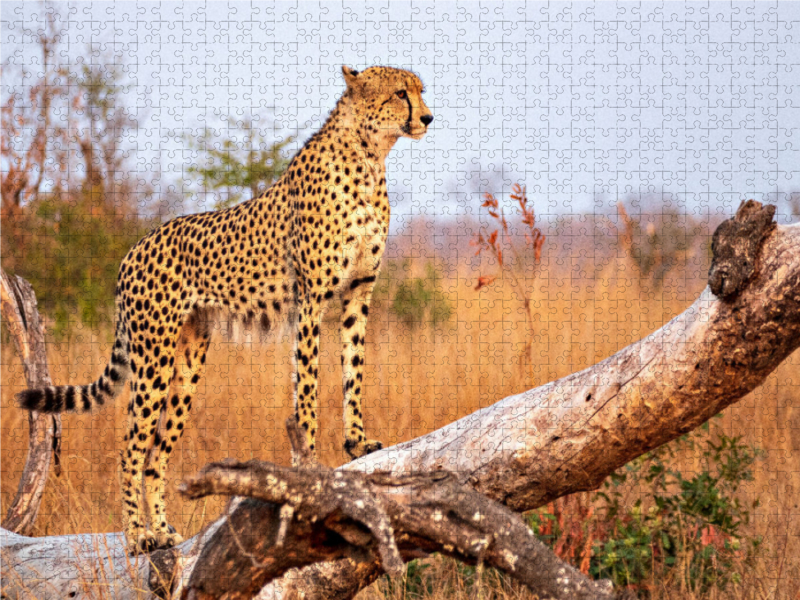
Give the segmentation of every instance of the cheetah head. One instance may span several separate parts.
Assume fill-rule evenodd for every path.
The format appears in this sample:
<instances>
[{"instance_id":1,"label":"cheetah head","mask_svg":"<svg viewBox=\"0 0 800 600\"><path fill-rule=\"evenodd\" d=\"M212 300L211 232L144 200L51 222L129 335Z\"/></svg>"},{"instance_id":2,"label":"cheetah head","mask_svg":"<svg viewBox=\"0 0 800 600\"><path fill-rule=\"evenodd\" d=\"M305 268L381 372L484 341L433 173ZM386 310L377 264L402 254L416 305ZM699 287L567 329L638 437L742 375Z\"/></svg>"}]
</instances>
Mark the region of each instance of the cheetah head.
<instances>
[{"instance_id":1,"label":"cheetah head","mask_svg":"<svg viewBox=\"0 0 800 600\"><path fill-rule=\"evenodd\" d=\"M424 136L434 117L422 98L424 88L418 76L409 71L395 68L378 66L359 72L343 65L342 69L348 89L346 93L354 102L356 109L374 133L386 138L392 143L401 137L407 137L418 140Z\"/></svg>"}]
</instances>

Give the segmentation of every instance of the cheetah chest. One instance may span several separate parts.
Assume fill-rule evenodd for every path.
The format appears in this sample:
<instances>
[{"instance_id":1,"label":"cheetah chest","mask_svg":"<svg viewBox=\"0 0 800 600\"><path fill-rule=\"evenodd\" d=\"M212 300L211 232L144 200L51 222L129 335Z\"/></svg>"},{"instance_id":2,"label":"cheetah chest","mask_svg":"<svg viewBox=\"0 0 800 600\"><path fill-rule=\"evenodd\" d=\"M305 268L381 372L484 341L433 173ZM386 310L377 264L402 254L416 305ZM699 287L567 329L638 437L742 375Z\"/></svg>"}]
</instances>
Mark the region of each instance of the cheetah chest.
<instances>
[{"instance_id":1,"label":"cheetah chest","mask_svg":"<svg viewBox=\"0 0 800 600\"><path fill-rule=\"evenodd\" d=\"M388 223L384 224L378 212L371 204L366 203L362 206L358 206L351 216L351 220L346 232L346 240L350 240L348 246L348 252L355 273L372 272L378 268L385 246L388 230Z\"/></svg>"}]
</instances>

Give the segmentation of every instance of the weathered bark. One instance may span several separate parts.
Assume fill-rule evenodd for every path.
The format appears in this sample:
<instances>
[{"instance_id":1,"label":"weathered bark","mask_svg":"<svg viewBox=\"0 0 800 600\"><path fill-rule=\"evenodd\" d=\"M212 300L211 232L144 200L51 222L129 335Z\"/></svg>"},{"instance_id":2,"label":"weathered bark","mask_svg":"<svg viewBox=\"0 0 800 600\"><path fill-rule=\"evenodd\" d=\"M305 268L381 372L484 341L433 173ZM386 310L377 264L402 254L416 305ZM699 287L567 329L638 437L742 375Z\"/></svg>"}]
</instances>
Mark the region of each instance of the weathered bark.
<instances>
[{"instance_id":1,"label":"weathered bark","mask_svg":"<svg viewBox=\"0 0 800 600\"><path fill-rule=\"evenodd\" d=\"M60 474L60 446L61 416L33 412L29 414L29 450L16 495L1 526L8 530L25 536L31 533L38 513L48 474L52 451L55 461L56 474ZM0 268L0 313L6 326L12 337L18 354L22 361L27 387L42 387L52 385L48 368L43 328L40 322L35 294L30 284L19 276L9 276Z\"/></svg>"},{"instance_id":2,"label":"weathered bark","mask_svg":"<svg viewBox=\"0 0 800 600\"><path fill-rule=\"evenodd\" d=\"M690 308L654 333L591 368L521 394L514 395L432 433L373 454L344 466L342 470L363 472L366 484L380 489L372 494L381 498L389 492L380 488L381 470L399 479L444 470L455 472L449 482L465 486L516 511L534 509L562 495L596 488L606 476L632 459L698 426L758 386L800 343L800 225L773 228L769 223L766 228L733 228L719 233L718 243L736 243L731 236L742 235L763 238L762 244L743 243L744 255L753 259L753 272L730 287L722 286L726 299L718 299L707 288ZM337 560L295 570L265 586L258 597L320 597L325 591L315 586L326 585L337 597L348 598L382 572L373 545L359 546L365 538L347 539L340 534L338 539L326 536L322 541L335 540L341 552ZM222 529L250 532L253 546L275 539L280 528L280 510L273 504L247 499L213 525L203 536L194 538L175 549L177 577L171 588L173 598L186 591L201 564L198 558ZM70 563L51 556L49 565L43 557L38 569L45 574L56 563L66 570ZM343 525L341 511L334 511L325 522L335 528ZM228 556L234 562L246 556L234 540ZM15 573L21 561L10 552L5 561ZM422 497L401 489L398 496L412 502ZM288 552L295 522L283 540ZM406 540L397 540L403 559ZM358 565L348 569L345 560L355 560ZM745 210L738 219L748 220Z\"/></svg>"}]
</instances>

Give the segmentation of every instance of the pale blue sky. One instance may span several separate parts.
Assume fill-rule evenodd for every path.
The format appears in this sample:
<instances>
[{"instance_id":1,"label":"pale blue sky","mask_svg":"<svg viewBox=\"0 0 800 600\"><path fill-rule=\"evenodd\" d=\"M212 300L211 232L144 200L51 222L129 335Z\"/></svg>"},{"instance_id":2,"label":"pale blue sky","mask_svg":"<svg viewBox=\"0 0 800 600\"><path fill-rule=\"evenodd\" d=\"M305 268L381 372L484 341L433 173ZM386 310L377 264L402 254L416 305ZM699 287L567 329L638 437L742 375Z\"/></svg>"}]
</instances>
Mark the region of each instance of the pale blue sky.
<instances>
[{"instance_id":1,"label":"pale blue sky","mask_svg":"<svg viewBox=\"0 0 800 600\"><path fill-rule=\"evenodd\" d=\"M800 153L794 140L800 121L800 3L487 3L443 2L308 3L170 2L69 3L55 5L63 20L63 61L99 60L86 47L121 56L129 85L123 94L141 118L142 130L129 144L139 170L146 175L157 161L168 175L162 185L177 184L194 156L167 134L175 129L190 132L205 124L217 127L225 116L260 115L266 129L275 119L278 136L299 133L302 141L320 125L342 91L341 63L360 69L376 63L414 69L423 79L435 120L424 141L400 140L388 163L396 217L417 214L443 218L477 212L477 190L501 191L517 181L526 183L540 215L610 210L617 200L638 194L654 194L665 204L684 206L689 212L729 214L743 197L777 201L785 213L787 193L800 190ZM37 28L43 4L2 2L2 52L13 65L34 69L39 58L22 27ZM6 74L3 93L21 82Z\"/></svg>"}]
</instances>

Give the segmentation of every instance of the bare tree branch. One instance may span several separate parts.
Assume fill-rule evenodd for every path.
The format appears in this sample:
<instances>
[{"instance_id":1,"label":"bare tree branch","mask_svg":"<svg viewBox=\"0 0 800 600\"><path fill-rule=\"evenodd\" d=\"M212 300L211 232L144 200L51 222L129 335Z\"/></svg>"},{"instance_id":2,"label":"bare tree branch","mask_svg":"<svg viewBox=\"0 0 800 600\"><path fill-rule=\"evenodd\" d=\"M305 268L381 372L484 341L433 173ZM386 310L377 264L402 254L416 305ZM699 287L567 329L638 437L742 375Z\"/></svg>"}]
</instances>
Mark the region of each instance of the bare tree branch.
<instances>
[{"instance_id":1,"label":"bare tree branch","mask_svg":"<svg viewBox=\"0 0 800 600\"><path fill-rule=\"evenodd\" d=\"M61 416L30 412L29 417L29 450L16 495L2 524L3 528L26 536L32 532L49 472L51 453L55 456L56 474L60 474L60 446ZM0 268L0 312L14 342L16 350L22 361L27 387L44 387L52 384L48 368L43 328L40 322L35 294L29 283L20 277L8 275Z\"/></svg>"}]
</instances>

